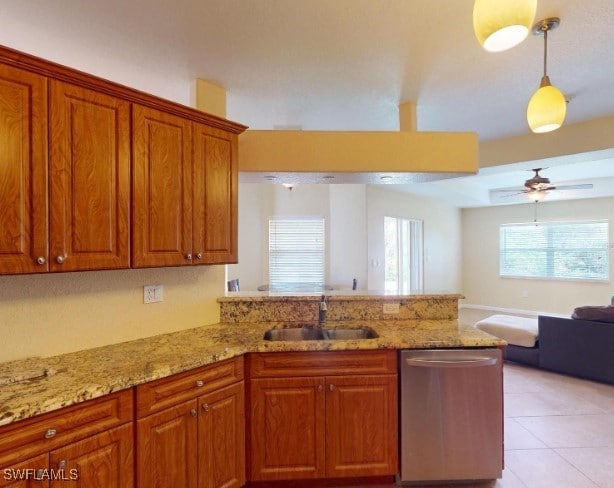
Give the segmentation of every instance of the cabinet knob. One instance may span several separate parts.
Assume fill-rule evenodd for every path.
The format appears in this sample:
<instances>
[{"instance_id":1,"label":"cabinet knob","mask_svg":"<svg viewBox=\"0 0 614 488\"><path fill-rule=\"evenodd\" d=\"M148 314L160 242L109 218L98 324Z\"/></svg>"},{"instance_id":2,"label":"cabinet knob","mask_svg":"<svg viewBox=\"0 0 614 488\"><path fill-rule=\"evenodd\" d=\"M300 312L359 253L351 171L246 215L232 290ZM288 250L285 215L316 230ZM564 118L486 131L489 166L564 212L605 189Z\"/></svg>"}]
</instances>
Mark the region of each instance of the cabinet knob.
<instances>
[{"instance_id":1,"label":"cabinet knob","mask_svg":"<svg viewBox=\"0 0 614 488\"><path fill-rule=\"evenodd\" d=\"M320 392L324 391L323 390L323 387L320 383L317 387L317 391Z\"/></svg>"},{"instance_id":2,"label":"cabinet knob","mask_svg":"<svg viewBox=\"0 0 614 488\"><path fill-rule=\"evenodd\" d=\"M196 384L196 387L200 387L204 386L204 381L202 380L197 380L195 384Z\"/></svg>"},{"instance_id":3,"label":"cabinet knob","mask_svg":"<svg viewBox=\"0 0 614 488\"><path fill-rule=\"evenodd\" d=\"M196 408L192 408L190 411L190 415L194 417L198 416L197 415L197 411Z\"/></svg>"},{"instance_id":4,"label":"cabinet knob","mask_svg":"<svg viewBox=\"0 0 614 488\"><path fill-rule=\"evenodd\" d=\"M47 439L53 438L57 433L57 430L54 428L49 428L45 433L44 437Z\"/></svg>"},{"instance_id":5,"label":"cabinet knob","mask_svg":"<svg viewBox=\"0 0 614 488\"><path fill-rule=\"evenodd\" d=\"M203 411L208 412L210 408L208 404L206 403L202 405L202 407Z\"/></svg>"},{"instance_id":6,"label":"cabinet knob","mask_svg":"<svg viewBox=\"0 0 614 488\"><path fill-rule=\"evenodd\" d=\"M58 463L58 469L60 469L60 470L65 468L67 463L66 460L60 460Z\"/></svg>"},{"instance_id":7,"label":"cabinet knob","mask_svg":"<svg viewBox=\"0 0 614 488\"><path fill-rule=\"evenodd\" d=\"M331 392L335 390L335 386L333 384L329 384L329 391L331 391Z\"/></svg>"},{"instance_id":8,"label":"cabinet knob","mask_svg":"<svg viewBox=\"0 0 614 488\"><path fill-rule=\"evenodd\" d=\"M202 258L202 253L200 252L195 255L195 256L197 260L203 259Z\"/></svg>"},{"instance_id":9,"label":"cabinet knob","mask_svg":"<svg viewBox=\"0 0 614 488\"><path fill-rule=\"evenodd\" d=\"M192 255L193 254L190 253L186 254L185 258L187 259L185 260L192 260Z\"/></svg>"},{"instance_id":10,"label":"cabinet knob","mask_svg":"<svg viewBox=\"0 0 614 488\"><path fill-rule=\"evenodd\" d=\"M58 256L56 257L56 261L58 264L62 264L64 262L65 258L62 256Z\"/></svg>"},{"instance_id":11,"label":"cabinet knob","mask_svg":"<svg viewBox=\"0 0 614 488\"><path fill-rule=\"evenodd\" d=\"M46 263L46 261L45 257L41 256L38 256L40 257L37 257L36 262L37 264L42 265Z\"/></svg>"}]
</instances>

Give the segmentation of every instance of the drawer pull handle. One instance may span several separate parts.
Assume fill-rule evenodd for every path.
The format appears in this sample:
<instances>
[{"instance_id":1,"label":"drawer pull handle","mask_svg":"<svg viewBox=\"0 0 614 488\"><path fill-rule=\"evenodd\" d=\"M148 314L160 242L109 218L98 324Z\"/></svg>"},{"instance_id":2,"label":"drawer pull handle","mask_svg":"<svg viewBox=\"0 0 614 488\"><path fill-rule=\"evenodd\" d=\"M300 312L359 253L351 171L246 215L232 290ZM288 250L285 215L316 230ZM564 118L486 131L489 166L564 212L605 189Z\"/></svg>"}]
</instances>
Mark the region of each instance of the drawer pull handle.
<instances>
[{"instance_id":1,"label":"drawer pull handle","mask_svg":"<svg viewBox=\"0 0 614 488\"><path fill-rule=\"evenodd\" d=\"M317 387L317 391L320 392L324 391L323 390L323 387L320 383Z\"/></svg>"},{"instance_id":2,"label":"drawer pull handle","mask_svg":"<svg viewBox=\"0 0 614 488\"><path fill-rule=\"evenodd\" d=\"M196 387L203 387L204 385L204 381L202 380L197 380L196 383Z\"/></svg>"},{"instance_id":3,"label":"drawer pull handle","mask_svg":"<svg viewBox=\"0 0 614 488\"><path fill-rule=\"evenodd\" d=\"M47 430L44 436L47 439L53 438L57 433L57 431L55 428L51 428Z\"/></svg>"},{"instance_id":4,"label":"drawer pull handle","mask_svg":"<svg viewBox=\"0 0 614 488\"><path fill-rule=\"evenodd\" d=\"M202 407L203 411L208 412L210 408L208 404L206 403L202 405Z\"/></svg>"},{"instance_id":5,"label":"drawer pull handle","mask_svg":"<svg viewBox=\"0 0 614 488\"><path fill-rule=\"evenodd\" d=\"M62 256L57 256L56 258L56 262L59 264L63 264L65 260L66 259Z\"/></svg>"},{"instance_id":6,"label":"drawer pull handle","mask_svg":"<svg viewBox=\"0 0 614 488\"><path fill-rule=\"evenodd\" d=\"M333 384L329 384L329 391L331 391L331 392L335 390L335 386Z\"/></svg>"},{"instance_id":7,"label":"drawer pull handle","mask_svg":"<svg viewBox=\"0 0 614 488\"><path fill-rule=\"evenodd\" d=\"M190 415L194 417L198 416L197 415L197 410L194 408L193 407L190 411Z\"/></svg>"},{"instance_id":8,"label":"drawer pull handle","mask_svg":"<svg viewBox=\"0 0 614 488\"><path fill-rule=\"evenodd\" d=\"M66 467L67 462L64 460L60 460L58 463L58 469L62 470L63 469Z\"/></svg>"}]
</instances>

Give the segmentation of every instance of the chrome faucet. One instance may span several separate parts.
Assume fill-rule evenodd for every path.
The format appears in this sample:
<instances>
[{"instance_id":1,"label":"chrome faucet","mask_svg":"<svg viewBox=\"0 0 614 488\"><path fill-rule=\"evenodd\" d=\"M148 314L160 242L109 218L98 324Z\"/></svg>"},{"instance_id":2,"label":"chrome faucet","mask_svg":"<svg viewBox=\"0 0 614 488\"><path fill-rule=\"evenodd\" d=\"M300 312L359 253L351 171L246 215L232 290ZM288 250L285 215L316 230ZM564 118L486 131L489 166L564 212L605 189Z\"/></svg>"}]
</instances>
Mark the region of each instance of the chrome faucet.
<instances>
[{"instance_id":1,"label":"chrome faucet","mask_svg":"<svg viewBox=\"0 0 614 488\"><path fill-rule=\"evenodd\" d=\"M319 318L318 322L320 326L324 325L326 323L327 313L327 305L325 299L325 295L321 295L319 306Z\"/></svg>"}]
</instances>

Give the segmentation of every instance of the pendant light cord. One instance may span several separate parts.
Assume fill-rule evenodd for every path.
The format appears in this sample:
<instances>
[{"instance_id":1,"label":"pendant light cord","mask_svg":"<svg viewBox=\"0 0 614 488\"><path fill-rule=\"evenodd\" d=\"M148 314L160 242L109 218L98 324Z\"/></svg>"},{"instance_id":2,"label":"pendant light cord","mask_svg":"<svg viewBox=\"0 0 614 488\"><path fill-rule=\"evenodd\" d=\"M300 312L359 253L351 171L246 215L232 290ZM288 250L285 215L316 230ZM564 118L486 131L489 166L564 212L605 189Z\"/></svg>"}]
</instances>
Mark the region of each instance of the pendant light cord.
<instances>
[{"instance_id":1,"label":"pendant light cord","mask_svg":"<svg viewBox=\"0 0 614 488\"><path fill-rule=\"evenodd\" d=\"M544 76L549 76L546 72L546 68L548 60L548 26L544 31Z\"/></svg>"}]
</instances>

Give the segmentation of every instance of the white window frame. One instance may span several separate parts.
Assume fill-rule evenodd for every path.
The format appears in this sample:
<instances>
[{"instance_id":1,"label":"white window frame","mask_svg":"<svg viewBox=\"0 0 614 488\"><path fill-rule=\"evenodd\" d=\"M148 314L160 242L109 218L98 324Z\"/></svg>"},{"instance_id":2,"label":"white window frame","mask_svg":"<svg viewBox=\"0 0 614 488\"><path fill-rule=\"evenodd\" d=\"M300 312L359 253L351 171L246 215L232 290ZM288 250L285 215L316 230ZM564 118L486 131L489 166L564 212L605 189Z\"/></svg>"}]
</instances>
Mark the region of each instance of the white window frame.
<instances>
[{"instance_id":1,"label":"white window frame","mask_svg":"<svg viewBox=\"0 0 614 488\"><path fill-rule=\"evenodd\" d=\"M503 278L511 278L594 282L610 282L609 243L609 220L585 220L583 221L542 222L504 224L500 224L499 239L499 276ZM587 259L603 259L606 264L605 275L591 277L587 276L564 274L560 267L557 270L557 259L574 252L585 252ZM594 232L590 238L597 240L601 237L601 242L594 242L593 246L582 248L571 248L565 244L570 241L556 240L556 230L566 226L578 226L575 233L581 232L581 227L596 224L605 224L605 230L600 237L598 232ZM531 269L526 272L517 267L515 269L505 265L505 261L513 259L515 254L527 256L533 253L541 253L546 261L544 265L541 261L534 267L535 273L531 273ZM530 231L546 232L543 241L540 236L532 232L528 234L525 242L518 241L518 246L506 245L506 229L519 229L525 228ZM538 272L542 268L544 272Z\"/></svg>"},{"instance_id":2,"label":"white window frame","mask_svg":"<svg viewBox=\"0 0 614 488\"><path fill-rule=\"evenodd\" d=\"M394 293L402 295L422 293L424 285L423 274L423 221L404 217L384 216L384 227L387 221L396 226L395 258L393 263L388 262L389 256L385 251L384 268L384 287L386 293ZM392 286L386 279L386 272L389 266L395 266L397 275L396 285ZM384 245L386 248L386 234L384 234Z\"/></svg>"},{"instance_id":3,"label":"white window frame","mask_svg":"<svg viewBox=\"0 0 614 488\"><path fill-rule=\"evenodd\" d=\"M326 269L326 223L324 218L320 216L275 216L269 217L268 244L268 260L269 290L274 291L290 291L294 290L313 291L321 290L325 287ZM296 235L290 234L293 230L297 231Z\"/></svg>"}]
</instances>

